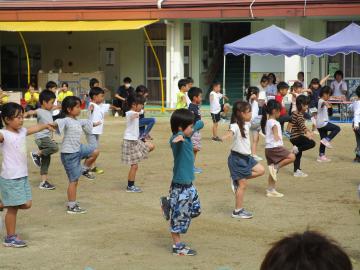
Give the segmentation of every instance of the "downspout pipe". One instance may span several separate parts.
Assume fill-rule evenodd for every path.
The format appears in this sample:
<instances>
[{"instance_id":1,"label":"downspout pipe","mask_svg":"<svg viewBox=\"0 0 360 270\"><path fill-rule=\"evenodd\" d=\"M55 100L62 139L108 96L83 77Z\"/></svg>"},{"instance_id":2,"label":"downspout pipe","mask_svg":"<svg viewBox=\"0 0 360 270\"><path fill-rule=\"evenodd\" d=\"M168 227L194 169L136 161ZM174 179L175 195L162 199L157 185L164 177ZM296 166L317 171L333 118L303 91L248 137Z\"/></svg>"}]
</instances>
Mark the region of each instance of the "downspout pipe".
<instances>
[{"instance_id":1,"label":"downspout pipe","mask_svg":"<svg viewBox=\"0 0 360 270\"><path fill-rule=\"evenodd\" d=\"M157 5L158 9L162 9L162 3L166 0L157 0Z\"/></svg>"}]
</instances>

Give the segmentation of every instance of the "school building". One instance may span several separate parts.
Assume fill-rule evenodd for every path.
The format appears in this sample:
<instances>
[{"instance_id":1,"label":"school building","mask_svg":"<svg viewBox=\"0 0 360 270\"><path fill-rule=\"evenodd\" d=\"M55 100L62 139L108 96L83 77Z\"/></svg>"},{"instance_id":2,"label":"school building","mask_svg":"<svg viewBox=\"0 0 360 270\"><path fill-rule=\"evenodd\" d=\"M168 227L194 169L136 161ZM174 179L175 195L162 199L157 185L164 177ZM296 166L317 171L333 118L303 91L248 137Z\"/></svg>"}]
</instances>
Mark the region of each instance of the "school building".
<instances>
[{"instance_id":1,"label":"school building","mask_svg":"<svg viewBox=\"0 0 360 270\"><path fill-rule=\"evenodd\" d=\"M22 34L27 45L30 59L31 80L39 83L39 87L43 87L44 78L56 79L77 77L72 85L80 90L86 88L87 78L95 74L102 76L104 86L114 92L126 76L133 78L133 85L146 84L150 90L150 103L159 104L161 99L160 79L158 66L150 45L152 44L157 56L163 73L164 97L167 107L173 107L177 90L177 83L180 78L191 76L197 85L207 91L211 82L215 80L222 81L223 63L223 45L234 41L273 24L314 41L319 41L337 32L352 22L360 21L360 0L344 0L340 1L326 0L255 0L251 1L243 0L143 0L139 1L121 0L93 0L85 1L75 0L53 1L47 0L31 1L0 1L0 36L1 82L10 90L23 90L27 80L27 65L23 43L17 31L32 26L30 33L23 30ZM296 79L297 72L303 70L303 62L300 57L246 56L228 56L226 70L226 92L231 99L242 98L242 85L257 85L262 73L274 72L280 80L292 81ZM360 80L360 56L354 53L347 55L325 56L320 58L309 57L307 63L308 78L316 77L320 78L339 69L343 70L346 79L356 82ZM145 21L138 29L124 26L119 30L97 29L97 22L120 20L126 23ZM49 21L59 21L65 23L68 31L53 31L47 27ZM71 31L71 25L78 21L96 22L82 31ZM146 25L146 29L151 41L146 38L142 25Z\"/></svg>"}]
</instances>

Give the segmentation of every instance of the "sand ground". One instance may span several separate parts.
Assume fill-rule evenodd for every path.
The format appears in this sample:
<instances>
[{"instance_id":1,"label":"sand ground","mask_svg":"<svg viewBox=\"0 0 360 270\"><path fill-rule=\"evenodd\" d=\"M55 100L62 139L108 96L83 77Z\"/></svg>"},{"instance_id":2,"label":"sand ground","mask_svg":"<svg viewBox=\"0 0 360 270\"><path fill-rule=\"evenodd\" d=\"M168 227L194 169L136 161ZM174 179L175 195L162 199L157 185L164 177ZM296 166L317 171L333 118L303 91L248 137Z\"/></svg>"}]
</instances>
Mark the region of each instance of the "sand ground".
<instances>
[{"instance_id":1,"label":"sand ground","mask_svg":"<svg viewBox=\"0 0 360 270\"><path fill-rule=\"evenodd\" d=\"M230 143L215 143L210 140L211 121L205 119L206 126L203 131L203 149L195 163L205 171L196 177L195 183L199 191L203 212L201 216L193 221L189 231L182 239L198 251L198 257L177 257L170 254L171 242L167 223L162 217L159 206L159 197L167 193L172 173L172 155L168 143L170 134L169 119L160 117L152 133L157 148L148 159L140 163L136 182L143 188L143 194L129 194L124 192L127 179L128 166L121 164L120 152L125 120L118 118L107 118L105 133L101 139L101 154L98 164L105 169L105 174L98 176L95 181L80 179L78 198L82 206L88 209L88 213L83 215L68 215L65 210L67 179L58 154L52 160L50 178L57 187L55 191L42 191L37 188L39 181L38 171L29 159L29 176L33 191L33 208L19 213L17 231L29 244L28 248L16 249L0 247L0 269L158 269L191 269L228 270L232 269L251 270L259 269L260 264L271 243L292 232L301 232L308 228L321 231L337 240L354 260L354 269L360 269L360 205L356 190L360 180L360 164L352 163L355 141L350 125L342 125L342 132L334 142L335 149L327 151L332 162L328 164L316 163L317 148L304 153L302 168L310 177L302 179L291 177L292 166L282 169L279 176L278 190L286 195L280 199L265 197L267 175L250 181L245 200L245 207L254 212L253 220L235 220L230 217L235 200L231 191L227 161ZM35 149L31 135L28 139L28 150ZM263 156L263 139L261 139L259 155ZM220 131L226 130L226 125L220 125ZM25 126L35 123L28 121ZM288 140L285 144L290 147Z\"/></svg>"}]
</instances>

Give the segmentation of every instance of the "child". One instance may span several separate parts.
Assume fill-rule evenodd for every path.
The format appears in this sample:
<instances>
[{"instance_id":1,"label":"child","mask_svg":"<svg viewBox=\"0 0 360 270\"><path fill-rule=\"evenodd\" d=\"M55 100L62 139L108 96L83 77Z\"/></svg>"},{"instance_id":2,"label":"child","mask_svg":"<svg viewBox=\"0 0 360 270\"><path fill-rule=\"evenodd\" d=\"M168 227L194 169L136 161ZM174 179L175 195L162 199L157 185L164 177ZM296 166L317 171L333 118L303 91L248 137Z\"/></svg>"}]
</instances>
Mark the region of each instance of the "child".
<instances>
[{"instance_id":1,"label":"child","mask_svg":"<svg viewBox=\"0 0 360 270\"><path fill-rule=\"evenodd\" d=\"M275 183L278 179L277 178L277 174L279 169L295 161L295 155L286 149L283 144L281 128L280 124L277 120L280 114L281 106L277 101L273 100L269 100L266 107L266 113L263 114L262 124L262 128L263 132L266 136L265 154L269 168L270 174L268 180L268 187L266 193L266 197L276 197L280 198L284 196L283 194L276 191L275 187Z\"/></svg>"},{"instance_id":2,"label":"child","mask_svg":"<svg viewBox=\"0 0 360 270\"><path fill-rule=\"evenodd\" d=\"M30 153L32 159L35 165L40 168L40 172L41 180L39 188L45 190L51 190L55 189L55 186L48 182L48 171L50 164L51 156L59 150L57 143L52 139L53 134L50 130L44 130L40 132L35 134L35 141L40 151ZM53 118L52 111L56 97L52 91L48 90L45 90L40 93L39 99L41 107L32 113L37 116L37 122L40 124L49 124L53 123Z\"/></svg>"},{"instance_id":3,"label":"child","mask_svg":"<svg viewBox=\"0 0 360 270\"><path fill-rule=\"evenodd\" d=\"M69 96L73 96L74 95L72 91L69 88L69 84L67 82L63 82L61 85L61 91L59 92L57 100L58 100L59 104L61 104L64 99Z\"/></svg>"},{"instance_id":4,"label":"child","mask_svg":"<svg viewBox=\"0 0 360 270\"><path fill-rule=\"evenodd\" d=\"M266 95L267 99L274 99L277 93L276 77L274 73L269 73L268 76L269 82L268 80L268 85L266 91Z\"/></svg>"},{"instance_id":5,"label":"child","mask_svg":"<svg viewBox=\"0 0 360 270\"><path fill-rule=\"evenodd\" d=\"M305 85L304 84L304 72L301 71L297 73L297 83L298 81L301 85L303 89Z\"/></svg>"},{"instance_id":6,"label":"child","mask_svg":"<svg viewBox=\"0 0 360 270\"><path fill-rule=\"evenodd\" d=\"M287 114L287 113L284 101L284 97L288 94L289 86L287 83L283 82L279 82L277 86L278 92L276 96L275 95L275 100L281 104L280 116L278 120L280 123L282 129L282 133L284 130L284 126L285 122L289 122L291 118L291 116ZM284 135L285 137L289 138L290 136L291 135L285 132Z\"/></svg>"},{"instance_id":7,"label":"child","mask_svg":"<svg viewBox=\"0 0 360 270\"><path fill-rule=\"evenodd\" d=\"M67 193L68 198L67 209L67 213L72 214L82 214L87 212L85 209L81 208L79 204L76 200L77 196L77 187L80 176L83 175L90 179L96 178L90 174L90 169L99 154L99 152L94 145L85 145L81 144L81 136L83 131L89 135L92 131L93 126L97 126L101 124L100 122L94 124L89 120L82 119L78 120L77 118L81 112L81 99L75 96L67 96L62 102L62 110L61 114L66 118L59 118L53 123L57 127L58 133L63 134L63 138L61 150L61 160L67 174L69 182ZM81 160L85 158L84 169L81 165Z\"/></svg>"},{"instance_id":8,"label":"child","mask_svg":"<svg viewBox=\"0 0 360 270\"><path fill-rule=\"evenodd\" d=\"M32 204L32 199L31 188L28 179L28 173L26 153L26 136L39 132L47 128L52 129L50 125L46 124L39 125L27 128L23 127L24 112L22 107L16 103L10 102L2 106L2 118L6 128L0 130L0 142L3 155L2 169L0 176L0 186L1 196L3 201L0 200L0 211L7 207L7 212L5 217L5 221L7 233L3 244L7 247L25 247L27 244L16 235L16 225L17 213L19 209L29 209Z\"/></svg>"},{"instance_id":9,"label":"child","mask_svg":"<svg viewBox=\"0 0 360 270\"><path fill-rule=\"evenodd\" d=\"M256 161L251 155L250 139L249 132L250 126L249 122L251 119L251 108L249 103L242 101L236 101L233 106L230 128L228 132L222 137L225 139L233 137L233 142L231 148L231 152L228 158L228 165L232 180L232 187L235 194L235 209L232 213L232 218L238 218L249 219L253 217L253 214L247 211L243 207L243 201L247 184L247 180L258 177L264 174L265 171L263 166Z\"/></svg>"},{"instance_id":10,"label":"child","mask_svg":"<svg viewBox=\"0 0 360 270\"><path fill-rule=\"evenodd\" d=\"M188 106L187 101L186 94L189 90L189 83L187 79L180 79L178 83L179 93L178 91L177 96L176 109L185 108L189 107Z\"/></svg>"},{"instance_id":11,"label":"child","mask_svg":"<svg viewBox=\"0 0 360 270\"><path fill-rule=\"evenodd\" d=\"M319 150L319 156L317 159L318 162L327 162L332 161L325 156L325 147L332 148L330 142L340 131L340 127L329 122L329 109L332 109L332 105L328 101L331 95L331 87L325 86L321 88L319 96L320 98L318 104L318 112L316 122L316 126L320 135L321 140Z\"/></svg>"},{"instance_id":12,"label":"child","mask_svg":"<svg viewBox=\"0 0 360 270\"><path fill-rule=\"evenodd\" d=\"M109 109L109 104L104 104L104 95L105 93L103 89L99 87L94 87L90 90L89 95L91 100L88 111L89 112L88 119L94 124L99 122L102 124L92 127L92 132L86 135L88 145L96 146L94 147L99 151L99 144L100 136L103 132L104 121L105 119L105 114ZM93 168L89 171L99 174L103 174L104 170L97 167L94 161Z\"/></svg>"},{"instance_id":13,"label":"child","mask_svg":"<svg viewBox=\"0 0 360 270\"><path fill-rule=\"evenodd\" d=\"M260 106L263 106L267 100L267 90L269 83L269 77L265 74L263 74L262 78L261 76L260 85L258 86L259 90L259 100Z\"/></svg>"},{"instance_id":14,"label":"child","mask_svg":"<svg viewBox=\"0 0 360 270\"><path fill-rule=\"evenodd\" d=\"M193 183L195 179L193 170L194 162L193 144L191 140L192 135L203 127L203 123L200 119L194 125L194 114L186 109L177 109L172 115L170 121L171 125L172 135L169 142L171 147L174 159L173 177L169 193L170 193L169 200L166 196L160 198L163 214L166 220L170 220L170 229L173 242L172 251L174 255L178 255L193 256L197 254L195 250L193 250L181 241L180 234L185 234L189 227L192 219L197 217L201 214L200 202L197 190Z\"/></svg>"},{"instance_id":15,"label":"child","mask_svg":"<svg viewBox=\"0 0 360 270\"><path fill-rule=\"evenodd\" d=\"M259 134L261 130L260 124L261 122L261 115L259 115L259 106L258 102L259 94L259 89L256 87L249 87L247 91L246 101L247 100L251 106L252 117L251 120L250 132L252 139L251 149L252 155L256 161L260 161L263 160L262 158L257 155L257 147L259 140Z\"/></svg>"},{"instance_id":16,"label":"child","mask_svg":"<svg viewBox=\"0 0 360 270\"><path fill-rule=\"evenodd\" d=\"M202 91L201 89L196 87L191 87L188 93L191 102L189 106L189 110L194 114L194 122L196 125L197 121L201 120L200 106L202 99ZM191 138L192 144L193 142L194 159L195 161L198 152L200 151L201 147L201 136L200 131L196 131ZM194 164L194 173L202 173L202 169L200 168L196 168Z\"/></svg>"},{"instance_id":17,"label":"child","mask_svg":"<svg viewBox=\"0 0 360 270\"><path fill-rule=\"evenodd\" d=\"M122 112L122 116L125 117L125 113L129 110L128 98L135 96L135 91L131 84L132 81L130 77L126 77L122 80L124 84L120 86L115 94L115 99L113 103L117 108L121 108Z\"/></svg>"},{"instance_id":18,"label":"child","mask_svg":"<svg viewBox=\"0 0 360 270\"><path fill-rule=\"evenodd\" d=\"M139 138L143 140L152 140L152 138L150 135L150 133L156 121L155 118L147 117L145 117L145 114L144 109L140 112L139 121ZM145 102L147 97L149 93L149 92L147 87L143 85L140 85L135 89L136 95L142 96L145 100Z\"/></svg>"},{"instance_id":19,"label":"child","mask_svg":"<svg viewBox=\"0 0 360 270\"><path fill-rule=\"evenodd\" d=\"M209 96L210 100L210 111L213 123L212 134L212 140L218 142L222 140L217 136L218 123L221 118L221 112L227 113L229 109L229 105L224 103L223 107L220 103L220 100L223 99L228 100L228 98L224 95L220 93L221 89L221 85L220 82L214 82L212 85L212 91L211 91Z\"/></svg>"},{"instance_id":20,"label":"child","mask_svg":"<svg viewBox=\"0 0 360 270\"><path fill-rule=\"evenodd\" d=\"M306 231L303 233L296 233L286 237L275 243L266 255L261 265L260 270L310 270L352 270L353 268L349 257L341 247L335 242L317 232L311 231Z\"/></svg>"},{"instance_id":21,"label":"child","mask_svg":"<svg viewBox=\"0 0 360 270\"><path fill-rule=\"evenodd\" d=\"M332 89L332 96L338 97L342 97L346 95L347 93L347 85L345 81L343 79L343 73L341 70L337 70L334 74L334 78L335 80L331 82L330 88Z\"/></svg>"},{"instance_id":22,"label":"child","mask_svg":"<svg viewBox=\"0 0 360 270\"><path fill-rule=\"evenodd\" d=\"M358 86L355 91L358 98L353 104L354 117L353 120L353 128L355 135L357 146L355 150L355 154L356 154L354 161L360 163L360 131L359 127L360 123L360 86Z\"/></svg>"},{"instance_id":23,"label":"child","mask_svg":"<svg viewBox=\"0 0 360 270\"><path fill-rule=\"evenodd\" d=\"M52 110L53 119L54 121L60 117L61 106L58 101L58 98L59 90L56 83L53 81L48 81L46 85L46 90L48 90L54 93L55 97L55 98Z\"/></svg>"},{"instance_id":24,"label":"child","mask_svg":"<svg viewBox=\"0 0 360 270\"><path fill-rule=\"evenodd\" d=\"M291 136L290 140L293 145L297 147L297 152L296 157L294 163L294 177L307 177L308 175L302 171L300 166L301 162L302 152L310 149L315 147L315 142L313 139L313 133L306 127L305 123L304 114L308 109L309 99L307 96L301 95L296 99L296 105L297 111L292 114L291 119L292 129Z\"/></svg>"},{"instance_id":25,"label":"child","mask_svg":"<svg viewBox=\"0 0 360 270\"><path fill-rule=\"evenodd\" d=\"M149 152L150 152L154 149L154 145L149 142L144 142L139 139L139 114L143 108L144 103L145 99L141 96L137 96L129 98L128 103L130 107L130 110L126 112L126 128L124 134L124 138L122 146L122 161L126 164L130 165L130 169L128 175L128 184L125 192L138 193L143 192L139 187L135 186L135 180L136 174L138 167L138 163L143 159L147 158Z\"/></svg>"}]
</instances>

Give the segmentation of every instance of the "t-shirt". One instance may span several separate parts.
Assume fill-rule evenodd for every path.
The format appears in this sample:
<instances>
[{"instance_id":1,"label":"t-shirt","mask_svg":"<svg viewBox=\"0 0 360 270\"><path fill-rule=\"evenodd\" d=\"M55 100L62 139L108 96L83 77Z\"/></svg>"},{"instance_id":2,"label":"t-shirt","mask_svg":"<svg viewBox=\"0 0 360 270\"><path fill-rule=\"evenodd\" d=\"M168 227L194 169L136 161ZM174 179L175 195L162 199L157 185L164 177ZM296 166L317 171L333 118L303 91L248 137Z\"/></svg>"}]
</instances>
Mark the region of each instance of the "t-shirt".
<instances>
[{"instance_id":1,"label":"t-shirt","mask_svg":"<svg viewBox=\"0 0 360 270\"><path fill-rule=\"evenodd\" d=\"M93 126L92 130L92 134L97 134L99 135L103 133L104 120L105 114L109 109L110 105L108 104L97 104L92 102L89 105L89 106L93 106L93 109L92 113L89 109L89 115L88 119L94 124L94 123L101 122L101 124L95 127Z\"/></svg>"},{"instance_id":2,"label":"t-shirt","mask_svg":"<svg viewBox=\"0 0 360 270\"><path fill-rule=\"evenodd\" d=\"M292 113L296 111L297 109L296 104L296 100L299 95L300 97L300 94L298 93L293 93L292 98L292 104L291 111Z\"/></svg>"},{"instance_id":3,"label":"t-shirt","mask_svg":"<svg viewBox=\"0 0 360 270\"><path fill-rule=\"evenodd\" d=\"M176 109L187 108L188 108L187 101L183 101L184 97L185 97L186 100L186 94L183 92L179 91L177 94L177 98Z\"/></svg>"},{"instance_id":4,"label":"t-shirt","mask_svg":"<svg viewBox=\"0 0 360 270\"><path fill-rule=\"evenodd\" d=\"M360 119L360 100L356 101L353 104L354 117L353 121L354 123L354 127L359 127Z\"/></svg>"},{"instance_id":5,"label":"t-shirt","mask_svg":"<svg viewBox=\"0 0 360 270\"><path fill-rule=\"evenodd\" d=\"M0 105L1 105L5 104L9 102L9 97L6 95L4 95L0 100Z\"/></svg>"},{"instance_id":6,"label":"t-shirt","mask_svg":"<svg viewBox=\"0 0 360 270\"><path fill-rule=\"evenodd\" d=\"M87 134L91 134L92 130L93 124L92 122L86 119L80 119L80 120L68 117L62 119L58 119L55 121L58 126L58 132L64 136L63 139L61 149L61 153L75 153L80 151L81 141L81 136L84 131Z\"/></svg>"},{"instance_id":7,"label":"t-shirt","mask_svg":"<svg viewBox=\"0 0 360 270\"><path fill-rule=\"evenodd\" d=\"M133 87L130 86L127 90L124 85L123 85L118 88L116 93L120 96L126 99L131 95L135 95L135 91Z\"/></svg>"},{"instance_id":8,"label":"t-shirt","mask_svg":"<svg viewBox=\"0 0 360 270\"><path fill-rule=\"evenodd\" d=\"M62 102L65 98L69 96L73 96L73 92L69 90L65 92L64 91L60 91L60 93L58 93L57 101L60 102Z\"/></svg>"},{"instance_id":9,"label":"t-shirt","mask_svg":"<svg viewBox=\"0 0 360 270\"><path fill-rule=\"evenodd\" d=\"M240 129L237 123L230 124L230 129L233 133L234 137L233 138L233 142L231 148L231 150L239 153L245 155L250 155L251 153L251 148L249 132L250 127L250 123L246 122L244 126L245 138L243 138L241 134Z\"/></svg>"},{"instance_id":10,"label":"t-shirt","mask_svg":"<svg viewBox=\"0 0 360 270\"><path fill-rule=\"evenodd\" d=\"M281 104L280 116L282 116L286 115L286 108L284 103L283 96L279 94L275 96L275 100Z\"/></svg>"},{"instance_id":11,"label":"t-shirt","mask_svg":"<svg viewBox=\"0 0 360 270\"><path fill-rule=\"evenodd\" d=\"M271 84L270 86L269 84L266 90L266 94L267 98L269 96L274 96L272 97L276 96L277 92L277 85L275 84Z\"/></svg>"},{"instance_id":12,"label":"t-shirt","mask_svg":"<svg viewBox=\"0 0 360 270\"><path fill-rule=\"evenodd\" d=\"M273 148L281 146L283 146L283 142L281 126L279 122L273 119L269 119L268 121L267 119L265 130L266 134L265 141L266 143L265 148ZM272 130L274 126L276 126L278 134L278 135L280 139L279 141L276 141L274 135L273 130Z\"/></svg>"},{"instance_id":13,"label":"t-shirt","mask_svg":"<svg viewBox=\"0 0 360 270\"><path fill-rule=\"evenodd\" d=\"M345 94L341 91L346 91L348 90L346 82L342 80L339 82L335 80L333 82L332 80L330 87L333 91L333 96L342 96Z\"/></svg>"},{"instance_id":14,"label":"t-shirt","mask_svg":"<svg viewBox=\"0 0 360 270\"><path fill-rule=\"evenodd\" d=\"M54 102L54 106L58 106L58 100L59 90L56 90L55 95L56 97ZM59 114L60 113L60 109L56 109L52 111L52 115L55 116Z\"/></svg>"},{"instance_id":15,"label":"t-shirt","mask_svg":"<svg viewBox=\"0 0 360 270\"><path fill-rule=\"evenodd\" d=\"M36 110L37 118L37 123L40 124L46 124L53 123L52 111L47 110L40 108ZM42 130L42 131L35 133L35 139L38 139L48 137L52 138L52 133L50 130L46 129Z\"/></svg>"},{"instance_id":16,"label":"t-shirt","mask_svg":"<svg viewBox=\"0 0 360 270\"><path fill-rule=\"evenodd\" d=\"M326 126L329 121L328 109L326 105L324 100L320 98L318 104L318 110L316 120L316 124L317 128L321 128L325 126Z\"/></svg>"},{"instance_id":17,"label":"t-shirt","mask_svg":"<svg viewBox=\"0 0 360 270\"><path fill-rule=\"evenodd\" d=\"M27 128L22 128L17 132L9 131L5 129L1 129L0 132L3 135L4 139L0 144L2 151L3 160L2 164L1 177L5 179L15 179L28 176L27 159L26 142Z\"/></svg>"},{"instance_id":18,"label":"t-shirt","mask_svg":"<svg viewBox=\"0 0 360 270\"><path fill-rule=\"evenodd\" d=\"M261 100L265 100L266 102L267 98L267 88L268 87L264 88L260 85L258 86L259 90L259 99Z\"/></svg>"},{"instance_id":19,"label":"t-shirt","mask_svg":"<svg viewBox=\"0 0 360 270\"><path fill-rule=\"evenodd\" d=\"M132 118L136 115L139 115L139 113L131 110L126 112L126 128L124 134L124 139L127 140L138 140L139 136L139 118Z\"/></svg>"},{"instance_id":20,"label":"t-shirt","mask_svg":"<svg viewBox=\"0 0 360 270\"><path fill-rule=\"evenodd\" d=\"M25 98L24 98L27 104L33 106L34 106L38 103L39 99L39 93L35 92L32 95L28 90L25 94Z\"/></svg>"},{"instance_id":21,"label":"t-shirt","mask_svg":"<svg viewBox=\"0 0 360 270\"><path fill-rule=\"evenodd\" d=\"M194 119L194 123L195 123L199 120L201 120L200 106L196 104L192 103L191 104L190 102L189 107L188 109L192 112L193 112L195 117Z\"/></svg>"},{"instance_id":22,"label":"t-shirt","mask_svg":"<svg viewBox=\"0 0 360 270\"><path fill-rule=\"evenodd\" d=\"M210 96L210 113L215 114L217 114L221 112L221 106L220 101L222 97L223 99L223 94L215 92L216 91L211 91Z\"/></svg>"},{"instance_id":23,"label":"t-shirt","mask_svg":"<svg viewBox=\"0 0 360 270\"><path fill-rule=\"evenodd\" d=\"M257 101L255 100L253 100L251 104L251 111L252 115L251 122L258 123L260 123L260 121L262 117L263 116L259 115L259 106Z\"/></svg>"}]
</instances>

